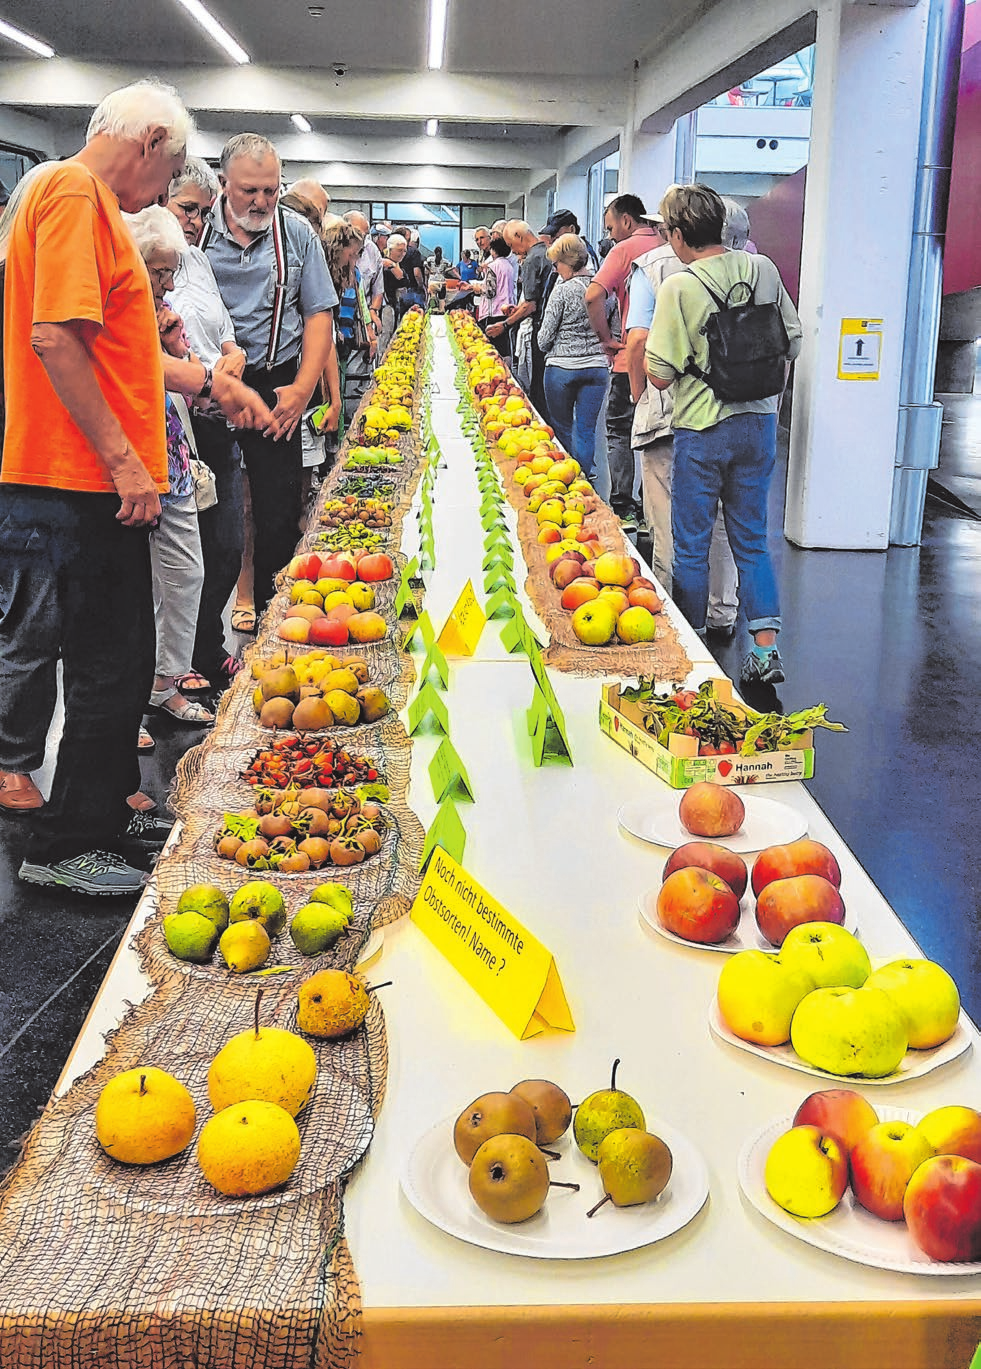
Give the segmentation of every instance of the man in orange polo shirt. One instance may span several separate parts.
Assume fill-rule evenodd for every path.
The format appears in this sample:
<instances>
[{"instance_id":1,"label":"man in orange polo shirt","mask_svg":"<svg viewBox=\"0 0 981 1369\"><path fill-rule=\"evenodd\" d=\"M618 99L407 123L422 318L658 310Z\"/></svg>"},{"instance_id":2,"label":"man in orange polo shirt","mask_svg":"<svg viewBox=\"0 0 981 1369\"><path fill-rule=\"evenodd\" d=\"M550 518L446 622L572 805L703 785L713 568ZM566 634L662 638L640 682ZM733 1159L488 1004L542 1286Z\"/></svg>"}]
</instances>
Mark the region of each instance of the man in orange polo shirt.
<instances>
[{"instance_id":1,"label":"man in orange polo shirt","mask_svg":"<svg viewBox=\"0 0 981 1369\"><path fill-rule=\"evenodd\" d=\"M156 841L169 825L132 812L125 799L140 787L136 740L154 670L154 627L147 530L160 512L159 493L168 489L164 383L192 396L211 394L213 377L200 363L163 361L149 276L120 211L135 212L159 200L183 165L190 120L175 91L153 82L141 82L107 96L92 116L85 148L74 157L34 172L13 210L5 265L4 340L6 420L0 494L0 781L23 780L40 761L16 749L36 745L39 721L45 732L54 708L56 656L64 663L65 722L49 801L21 787L22 803L3 806L34 809L21 878L95 895L133 894L143 886L144 871L129 863L142 840ZM270 423L269 410L241 387L226 411L244 423Z\"/></svg>"}]
</instances>

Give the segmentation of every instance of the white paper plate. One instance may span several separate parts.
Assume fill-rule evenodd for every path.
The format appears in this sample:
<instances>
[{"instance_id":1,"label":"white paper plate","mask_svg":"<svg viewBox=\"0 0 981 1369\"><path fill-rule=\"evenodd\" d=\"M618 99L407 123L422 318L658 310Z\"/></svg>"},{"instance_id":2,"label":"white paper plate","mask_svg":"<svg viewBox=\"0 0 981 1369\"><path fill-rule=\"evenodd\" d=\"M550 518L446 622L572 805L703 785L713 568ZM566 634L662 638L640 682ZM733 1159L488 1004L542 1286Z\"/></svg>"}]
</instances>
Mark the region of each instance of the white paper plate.
<instances>
[{"instance_id":1,"label":"white paper plate","mask_svg":"<svg viewBox=\"0 0 981 1369\"><path fill-rule=\"evenodd\" d=\"M794 841L806 834L807 827L806 818L796 810L779 801L741 790L738 794L745 806L744 823L738 832L728 837L696 837L682 826L678 813L681 797L680 793L656 794L624 804L617 813L617 823L629 834L649 843L672 849L689 842L699 840L711 841L739 853L757 852L769 846Z\"/></svg>"},{"instance_id":2,"label":"white paper plate","mask_svg":"<svg viewBox=\"0 0 981 1369\"><path fill-rule=\"evenodd\" d=\"M468 1189L468 1172L454 1150L452 1136L455 1118L445 1118L420 1137L405 1164L400 1180L403 1192L420 1215L447 1234L471 1244L503 1253L541 1259L579 1259L603 1257L643 1247L668 1237L688 1224L704 1206L709 1192L708 1170L702 1156L681 1133L651 1117L647 1127L663 1139L672 1152L673 1170L667 1188L655 1202L619 1209L608 1203L589 1221L584 1214L604 1195L596 1166L583 1156L568 1134L554 1146L563 1158L549 1166L554 1179L580 1183L580 1192L558 1189L551 1191L542 1210L527 1221L513 1225L497 1224L477 1208Z\"/></svg>"},{"instance_id":3,"label":"white paper plate","mask_svg":"<svg viewBox=\"0 0 981 1369\"><path fill-rule=\"evenodd\" d=\"M837 1075L811 1065L801 1059L790 1044L774 1047L761 1046L741 1039L732 1033L722 1020L718 1007L717 999L713 997L709 1010L709 1022L712 1030L721 1040L762 1058L823 1079L832 1080L837 1084L853 1082L863 1086L879 1086L906 1082L930 1073L957 1058L969 1048L971 1042L963 1010L953 1034L947 1041L936 1047L926 1050L909 1049L899 1067L893 1074L881 1078Z\"/></svg>"},{"instance_id":4,"label":"white paper plate","mask_svg":"<svg viewBox=\"0 0 981 1369\"><path fill-rule=\"evenodd\" d=\"M371 933L357 961L358 966L363 966L370 962L381 952L384 942L384 928L375 928Z\"/></svg>"},{"instance_id":5,"label":"white paper plate","mask_svg":"<svg viewBox=\"0 0 981 1369\"><path fill-rule=\"evenodd\" d=\"M640 918L659 935L669 941L688 948L730 954L749 949L755 949L775 954L777 949L760 932L755 915L755 900L749 891L740 902L740 920L734 932L721 943L704 943L688 940L670 931L662 925L657 916L656 903L660 890L660 886L646 892L639 901ZM844 929L857 935L858 926L856 918L846 904Z\"/></svg>"},{"instance_id":6,"label":"white paper plate","mask_svg":"<svg viewBox=\"0 0 981 1369\"><path fill-rule=\"evenodd\" d=\"M905 1222L891 1222L875 1217L859 1204L849 1188L836 1209L825 1217L810 1219L797 1218L786 1212L769 1197L764 1180L766 1158L774 1140L793 1125L793 1118L787 1117L766 1124L751 1136L742 1148L738 1161L739 1183L748 1201L770 1222L805 1243L838 1256L871 1267L903 1273L938 1276L965 1276L981 1274L981 1263L937 1262L917 1248L909 1235ZM877 1107L880 1121L901 1120L916 1123L923 1114L892 1107Z\"/></svg>"}]
</instances>

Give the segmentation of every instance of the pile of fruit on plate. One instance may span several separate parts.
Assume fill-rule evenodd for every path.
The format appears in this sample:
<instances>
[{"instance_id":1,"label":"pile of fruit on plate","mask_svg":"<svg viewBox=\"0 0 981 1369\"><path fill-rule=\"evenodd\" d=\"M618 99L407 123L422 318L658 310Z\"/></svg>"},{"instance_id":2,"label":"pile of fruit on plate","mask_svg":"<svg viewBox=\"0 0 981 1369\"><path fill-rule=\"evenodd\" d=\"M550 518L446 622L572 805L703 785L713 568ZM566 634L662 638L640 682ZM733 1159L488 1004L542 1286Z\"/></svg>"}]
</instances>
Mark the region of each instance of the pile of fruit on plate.
<instances>
[{"instance_id":1,"label":"pile of fruit on plate","mask_svg":"<svg viewBox=\"0 0 981 1369\"><path fill-rule=\"evenodd\" d=\"M325 653L304 653L290 663L253 662L253 672L258 680L251 699L261 726L276 729L292 728L299 732L319 731L335 727L349 727L376 722L390 711L390 703L384 691L368 683L369 673L366 662L361 657L335 658ZM361 617L379 617L362 613Z\"/></svg>"},{"instance_id":2,"label":"pile of fruit on plate","mask_svg":"<svg viewBox=\"0 0 981 1369\"><path fill-rule=\"evenodd\" d=\"M352 786L379 783L380 775L375 763L366 756L354 754L330 738L311 739L298 736L279 737L268 747L257 751L243 774L245 781L264 794L311 786L327 788L335 786Z\"/></svg>"},{"instance_id":3,"label":"pile of fruit on plate","mask_svg":"<svg viewBox=\"0 0 981 1369\"><path fill-rule=\"evenodd\" d=\"M163 917L163 934L169 950L178 959L198 963L209 963L216 949L231 973L252 973L266 964L274 941L286 929L287 915L283 894L268 881L252 880L240 886L229 898L216 885L195 884L182 891L174 910ZM317 955L333 947L350 925L354 907L350 891L340 883L323 883L311 892L290 922L289 933L296 948L304 955Z\"/></svg>"},{"instance_id":4,"label":"pile of fruit on plate","mask_svg":"<svg viewBox=\"0 0 981 1369\"><path fill-rule=\"evenodd\" d=\"M853 1201L873 1216L892 1223L904 1222L915 1246L935 1261L981 1263L981 1114L969 1106L947 1105L933 1110L915 1122L894 1117L881 1120L874 1107L860 1094L847 1088L815 1092L800 1105L789 1128L775 1138L766 1156L764 1179L768 1194L783 1210L798 1218L823 1218L836 1209L850 1188Z\"/></svg>"}]
</instances>

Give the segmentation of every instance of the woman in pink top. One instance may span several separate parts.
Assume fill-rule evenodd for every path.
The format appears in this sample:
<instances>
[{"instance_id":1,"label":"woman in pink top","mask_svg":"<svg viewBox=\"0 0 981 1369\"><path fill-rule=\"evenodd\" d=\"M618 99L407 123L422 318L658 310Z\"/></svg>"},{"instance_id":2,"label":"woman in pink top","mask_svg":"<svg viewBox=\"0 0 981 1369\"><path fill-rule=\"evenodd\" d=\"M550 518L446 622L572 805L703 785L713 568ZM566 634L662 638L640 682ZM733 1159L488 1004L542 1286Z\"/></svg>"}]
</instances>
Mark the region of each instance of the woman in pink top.
<instances>
[{"instance_id":1,"label":"woman in pink top","mask_svg":"<svg viewBox=\"0 0 981 1369\"><path fill-rule=\"evenodd\" d=\"M491 256L485 268L482 291L487 302L486 312L480 324L485 330L489 325L503 321L516 303L516 288L517 268L516 261L503 237L494 237L490 243ZM508 358L510 354L510 332L505 328L499 336L491 339L502 357Z\"/></svg>"}]
</instances>

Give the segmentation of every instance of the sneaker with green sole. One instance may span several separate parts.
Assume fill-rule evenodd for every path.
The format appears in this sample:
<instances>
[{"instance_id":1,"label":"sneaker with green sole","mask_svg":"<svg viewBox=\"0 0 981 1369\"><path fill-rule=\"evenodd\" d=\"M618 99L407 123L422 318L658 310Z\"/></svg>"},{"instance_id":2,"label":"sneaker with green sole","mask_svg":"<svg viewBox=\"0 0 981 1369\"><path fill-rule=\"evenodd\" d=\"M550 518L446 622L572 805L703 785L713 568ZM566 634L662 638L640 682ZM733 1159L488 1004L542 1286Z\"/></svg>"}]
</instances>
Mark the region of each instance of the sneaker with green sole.
<instances>
[{"instance_id":1,"label":"sneaker with green sole","mask_svg":"<svg viewBox=\"0 0 981 1369\"><path fill-rule=\"evenodd\" d=\"M35 863L24 860L20 868L19 878L37 885L61 887L83 895L100 896L130 895L141 892L147 880L147 873L127 864L117 853L101 850L93 850L77 856L47 863Z\"/></svg>"},{"instance_id":2,"label":"sneaker with green sole","mask_svg":"<svg viewBox=\"0 0 981 1369\"><path fill-rule=\"evenodd\" d=\"M743 664L740 675L741 684L754 684L775 685L786 681L782 660L776 647L769 649L765 656L755 651L750 651Z\"/></svg>"}]
</instances>

